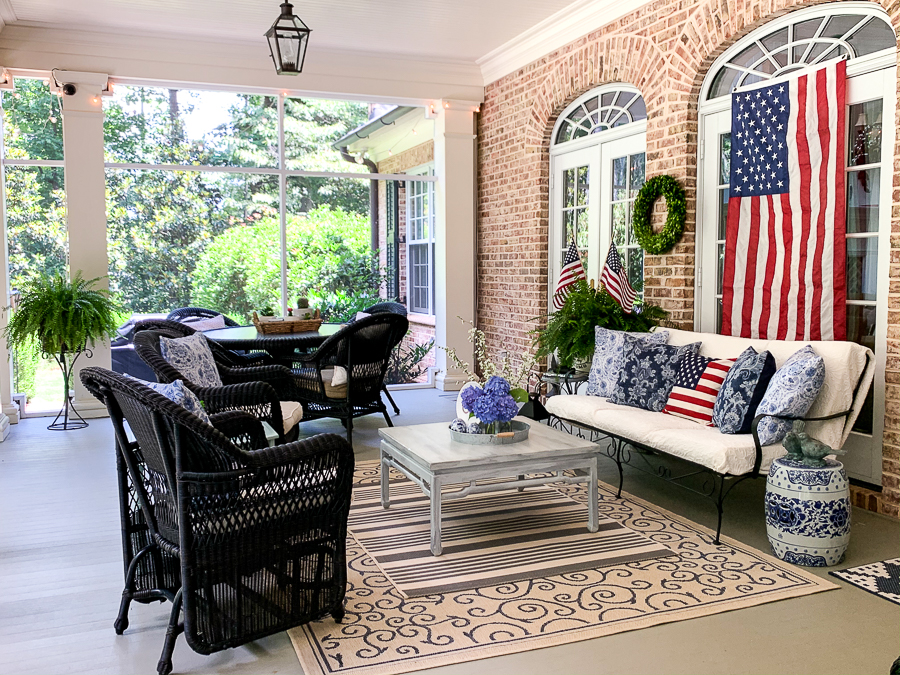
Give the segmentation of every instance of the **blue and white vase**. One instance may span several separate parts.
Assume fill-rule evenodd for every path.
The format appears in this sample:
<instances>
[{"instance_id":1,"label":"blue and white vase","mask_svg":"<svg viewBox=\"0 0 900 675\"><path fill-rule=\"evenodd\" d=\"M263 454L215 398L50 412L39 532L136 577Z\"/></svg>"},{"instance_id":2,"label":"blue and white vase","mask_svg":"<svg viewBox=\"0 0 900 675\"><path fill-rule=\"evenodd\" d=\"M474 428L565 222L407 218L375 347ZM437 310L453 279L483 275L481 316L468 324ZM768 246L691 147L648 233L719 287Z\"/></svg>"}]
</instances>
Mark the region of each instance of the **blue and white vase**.
<instances>
[{"instance_id":1,"label":"blue and white vase","mask_svg":"<svg viewBox=\"0 0 900 675\"><path fill-rule=\"evenodd\" d=\"M851 505L849 495L849 483L842 463L827 459L824 467L812 468L791 459L783 458L774 461L769 471L765 501L767 534L775 555L786 562L807 566L820 567L836 565L842 560L850 540Z\"/></svg>"}]
</instances>

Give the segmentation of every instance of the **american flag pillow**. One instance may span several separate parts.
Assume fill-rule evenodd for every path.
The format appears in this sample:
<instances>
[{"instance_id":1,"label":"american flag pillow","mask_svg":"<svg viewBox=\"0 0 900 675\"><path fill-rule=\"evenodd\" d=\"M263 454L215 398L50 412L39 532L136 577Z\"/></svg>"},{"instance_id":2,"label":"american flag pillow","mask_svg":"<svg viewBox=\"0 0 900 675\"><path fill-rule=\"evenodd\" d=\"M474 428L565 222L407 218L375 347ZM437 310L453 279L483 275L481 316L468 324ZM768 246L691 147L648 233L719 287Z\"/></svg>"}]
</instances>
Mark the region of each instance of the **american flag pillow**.
<instances>
[{"instance_id":1,"label":"american flag pillow","mask_svg":"<svg viewBox=\"0 0 900 675\"><path fill-rule=\"evenodd\" d=\"M716 397L735 359L716 360L693 353L686 353L680 364L676 379L676 384L672 390L662 412L690 420L706 426L715 426L711 420Z\"/></svg>"}]
</instances>

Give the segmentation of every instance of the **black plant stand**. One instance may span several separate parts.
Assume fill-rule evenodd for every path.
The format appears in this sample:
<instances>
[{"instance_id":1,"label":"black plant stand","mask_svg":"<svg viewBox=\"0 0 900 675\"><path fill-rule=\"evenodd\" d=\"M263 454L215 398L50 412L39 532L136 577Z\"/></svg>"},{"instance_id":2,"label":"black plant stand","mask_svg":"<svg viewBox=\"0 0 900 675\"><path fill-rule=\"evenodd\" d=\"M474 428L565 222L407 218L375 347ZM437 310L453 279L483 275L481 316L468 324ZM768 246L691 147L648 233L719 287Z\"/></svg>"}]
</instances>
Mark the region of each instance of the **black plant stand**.
<instances>
[{"instance_id":1,"label":"black plant stand","mask_svg":"<svg viewBox=\"0 0 900 675\"><path fill-rule=\"evenodd\" d=\"M51 424L47 428L51 430L72 430L86 428L88 424L73 406L69 393L75 363L80 354L86 354L88 358L92 358L92 351L86 348L73 352L62 349L59 354L43 352L43 357L48 358L52 357L57 363L63 373L64 383L64 405ZM71 361L67 361L67 356L71 356Z\"/></svg>"}]
</instances>

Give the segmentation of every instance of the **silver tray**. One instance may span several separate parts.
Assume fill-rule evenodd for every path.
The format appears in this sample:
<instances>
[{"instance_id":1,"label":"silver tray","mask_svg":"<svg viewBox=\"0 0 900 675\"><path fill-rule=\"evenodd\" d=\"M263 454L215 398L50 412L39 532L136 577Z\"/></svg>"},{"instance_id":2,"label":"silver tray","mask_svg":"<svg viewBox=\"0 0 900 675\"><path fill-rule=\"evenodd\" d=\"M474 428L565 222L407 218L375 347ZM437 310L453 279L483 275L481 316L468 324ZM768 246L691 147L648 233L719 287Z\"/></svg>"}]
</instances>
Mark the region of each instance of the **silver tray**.
<instances>
[{"instance_id":1,"label":"silver tray","mask_svg":"<svg viewBox=\"0 0 900 675\"><path fill-rule=\"evenodd\" d=\"M510 444L526 440L528 438L530 426L526 423L514 420L510 423L512 434L507 436L508 432L501 434L475 434L465 433L449 430L453 441L466 444L477 445L501 445Z\"/></svg>"}]
</instances>

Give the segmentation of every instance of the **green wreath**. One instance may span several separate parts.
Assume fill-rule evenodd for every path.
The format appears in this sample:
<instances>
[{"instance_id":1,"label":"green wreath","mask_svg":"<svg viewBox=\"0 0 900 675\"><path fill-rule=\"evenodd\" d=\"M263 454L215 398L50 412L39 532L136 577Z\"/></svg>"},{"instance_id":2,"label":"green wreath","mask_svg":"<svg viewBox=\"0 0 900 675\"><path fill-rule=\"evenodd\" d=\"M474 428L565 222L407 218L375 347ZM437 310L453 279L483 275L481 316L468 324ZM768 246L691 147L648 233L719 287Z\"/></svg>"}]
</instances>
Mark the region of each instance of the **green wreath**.
<instances>
[{"instance_id":1,"label":"green wreath","mask_svg":"<svg viewBox=\"0 0 900 675\"><path fill-rule=\"evenodd\" d=\"M640 190L633 206L632 227L635 238L643 250L652 255L659 255L669 252L681 238L684 231L686 216L686 199L684 190L675 178L669 175L660 175L652 178L646 182ZM668 210L664 228L656 234L651 227L651 216L655 202L661 196L665 196Z\"/></svg>"}]
</instances>

